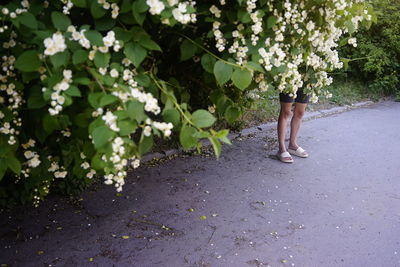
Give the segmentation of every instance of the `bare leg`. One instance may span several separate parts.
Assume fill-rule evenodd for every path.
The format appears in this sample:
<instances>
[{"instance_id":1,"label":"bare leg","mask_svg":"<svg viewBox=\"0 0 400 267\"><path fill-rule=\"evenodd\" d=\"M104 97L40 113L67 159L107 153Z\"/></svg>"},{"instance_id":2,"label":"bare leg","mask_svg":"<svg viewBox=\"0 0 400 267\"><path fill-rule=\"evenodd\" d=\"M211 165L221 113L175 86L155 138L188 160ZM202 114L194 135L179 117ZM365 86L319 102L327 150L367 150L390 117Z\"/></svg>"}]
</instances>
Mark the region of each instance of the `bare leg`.
<instances>
[{"instance_id":1,"label":"bare leg","mask_svg":"<svg viewBox=\"0 0 400 267\"><path fill-rule=\"evenodd\" d=\"M279 116L277 129L278 135L279 149L279 153L281 153L287 151L285 144L285 138L288 120L289 118L292 114L291 109L292 103L287 103L281 102L281 107L280 114Z\"/></svg>"},{"instance_id":2,"label":"bare leg","mask_svg":"<svg viewBox=\"0 0 400 267\"><path fill-rule=\"evenodd\" d=\"M297 138L300 127L305 111L307 104L299 103L295 103L294 112L291 122L291 128L290 137L289 148L292 149L296 150L299 146L297 143Z\"/></svg>"}]
</instances>

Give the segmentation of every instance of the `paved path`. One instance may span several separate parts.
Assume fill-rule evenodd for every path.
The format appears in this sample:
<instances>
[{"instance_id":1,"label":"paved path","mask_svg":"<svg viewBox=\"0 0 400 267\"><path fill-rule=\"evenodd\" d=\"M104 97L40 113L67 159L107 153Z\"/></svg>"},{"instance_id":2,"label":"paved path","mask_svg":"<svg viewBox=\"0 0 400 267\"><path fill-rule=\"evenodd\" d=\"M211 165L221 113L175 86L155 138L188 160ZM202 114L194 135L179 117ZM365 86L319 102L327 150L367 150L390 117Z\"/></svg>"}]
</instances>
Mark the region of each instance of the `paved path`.
<instances>
[{"instance_id":1,"label":"paved path","mask_svg":"<svg viewBox=\"0 0 400 267\"><path fill-rule=\"evenodd\" d=\"M300 142L312 156L307 159L296 158L293 165L283 164L269 156L275 147L273 131L264 131L252 137L234 141L234 146L223 148L223 156L219 161L207 156L180 157L150 168L142 168L132 174L121 196L117 195L112 187L101 185L95 186L75 201L53 198L36 210L28 209L14 214L0 215L0 262L12 266L154 266L170 267L191 266L233 267L258 266L400 266L400 173L399 164L400 138L400 103L384 102L372 106L306 122L302 125Z\"/></svg>"}]
</instances>

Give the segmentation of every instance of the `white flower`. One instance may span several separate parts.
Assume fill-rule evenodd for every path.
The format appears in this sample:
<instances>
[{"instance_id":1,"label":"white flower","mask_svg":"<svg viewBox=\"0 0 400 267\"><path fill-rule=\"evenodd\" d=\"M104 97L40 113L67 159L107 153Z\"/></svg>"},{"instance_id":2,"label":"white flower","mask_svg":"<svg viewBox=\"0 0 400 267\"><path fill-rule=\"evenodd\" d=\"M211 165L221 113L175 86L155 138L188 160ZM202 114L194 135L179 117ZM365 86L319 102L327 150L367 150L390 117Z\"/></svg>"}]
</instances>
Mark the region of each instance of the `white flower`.
<instances>
[{"instance_id":1,"label":"white flower","mask_svg":"<svg viewBox=\"0 0 400 267\"><path fill-rule=\"evenodd\" d=\"M152 130L150 126L145 126L143 132L144 135L146 136L150 136L151 134L151 130Z\"/></svg>"},{"instance_id":2,"label":"white flower","mask_svg":"<svg viewBox=\"0 0 400 267\"><path fill-rule=\"evenodd\" d=\"M72 71L67 69L66 68L63 72L64 79L67 81L70 81L72 78Z\"/></svg>"},{"instance_id":3,"label":"white flower","mask_svg":"<svg viewBox=\"0 0 400 267\"><path fill-rule=\"evenodd\" d=\"M29 159L35 156L35 153L31 151L28 150L24 152L24 155L26 159Z\"/></svg>"},{"instance_id":4,"label":"white flower","mask_svg":"<svg viewBox=\"0 0 400 267\"><path fill-rule=\"evenodd\" d=\"M93 177L96 173L97 172L93 169L91 169L90 172L87 173L86 177L90 179L94 178Z\"/></svg>"},{"instance_id":5,"label":"white flower","mask_svg":"<svg viewBox=\"0 0 400 267\"><path fill-rule=\"evenodd\" d=\"M146 4L150 7L149 12L153 15L157 15L161 13L165 8L165 7L164 3L158 0L146 0Z\"/></svg>"},{"instance_id":6,"label":"white flower","mask_svg":"<svg viewBox=\"0 0 400 267\"><path fill-rule=\"evenodd\" d=\"M98 70L100 74L105 75L107 71L107 68L99 68L99 70Z\"/></svg>"},{"instance_id":7,"label":"white flower","mask_svg":"<svg viewBox=\"0 0 400 267\"><path fill-rule=\"evenodd\" d=\"M33 167L31 168L35 168L40 165L41 161L40 161L38 156L35 156L35 157L28 161L28 166Z\"/></svg>"},{"instance_id":8,"label":"white flower","mask_svg":"<svg viewBox=\"0 0 400 267\"><path fill-rule=\"evenodd\" d=\"M136 160L132 161L131 166L135 169L139 167L140 165L140 160L138 159L134 159Z\"/></svg>"},{"instance_id":9,"label":"white flower","mask_svg":"<svg viewBox=\"0 0 400 267\"><path fill-rule=\"evenodd\" d=\"M357 47L357 39L355 38L349 38L348 40L348 44L353 45L353 47Z\"/></svg>"},{"instance_id":10,"label":"white flower","mask_svg":"<svg viewBox=\"0 0 400 267\"><path fill-rule=\"evenodd\" d=\"M51 166L48 170L50 172L54 172L59 169L59 166L57 162L53 162L52 161Z\"/></svg>"},{"instance_id":11,"label":"white flower","mask_svg":"<svg viewBox=\"0 0 400 267\"><path fill-rule=\"evenodd\" d=\"M114 78L116 78L120 75L119 74L118 72L115 68L110 71L110 76Z\"/></svg>"},{"instance_id":12,"label":"white flower","mask_svg":"<svg viewBox=\"0 0 400 267\"><path fill-rule=\"evenodd\" d=\"M107 46L102 46L98 48L99 51L103 53L108 53L109 49Z\"/></svg>"},{"instance_id":13,"label":"white flower","mask_svg":"<svg viewBox=\"0 0 400 267\"><path fill-rule=\"evenodd\" d=\"M87 162L83 162L81 165L81 166L83 169L87 169L90 168L90 164Z\"/></svg>"},{"instance_id":14,"label":"white flower","mask_svg":"<svg viewBox=\"0 0 400 267\"><path fill-rule=\"evenodd\" d=\"M210 10L211 13L215 15L215 17L220 18L221 16L221 10L220 10L214 5L212 5L209 10Z\"/></svg>"},{"instance_id":15,"label":"white flower","mask_svg":"<svg viewBox=\"0 0 400 267\"><path fill-rule=\"evenodd\" d=\"M68 173L67 171L60 171L62 172L57 171L55 172L54 173L54 177L57 178L65 178Z\"/></svg>"},{"instance_id":16,"label":"white flower","mask_svg":"<svg viewBox=\"0 0 400 267\"><path fill-rule=\"evenodd\" d=\"M53 55L59 52L62 52L67 48L65 42L64 36L60 33L54 33L51 38L47 38L44 40L44 44L46 48L44 52L45 55Z\"/></svg>"}]
</instances>

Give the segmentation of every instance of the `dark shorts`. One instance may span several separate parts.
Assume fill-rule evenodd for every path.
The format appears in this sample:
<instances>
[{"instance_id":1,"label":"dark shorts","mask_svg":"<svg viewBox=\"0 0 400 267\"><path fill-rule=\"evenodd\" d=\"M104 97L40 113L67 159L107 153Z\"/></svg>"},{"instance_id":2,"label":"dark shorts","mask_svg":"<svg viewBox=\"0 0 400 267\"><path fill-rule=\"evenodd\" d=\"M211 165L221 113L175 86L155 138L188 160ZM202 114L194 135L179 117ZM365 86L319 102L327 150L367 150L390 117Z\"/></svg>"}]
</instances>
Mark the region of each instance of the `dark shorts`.
<instances>
[{"instance_id":1,"label":"dark shorts","mask_svg":"<svg viewBox=\"0 0 400 267\"><path fill-rule=\"evenodd\" d=\"M285 93L280 93L279 98L280 96L280 102L289 103L294 103L292 102L301 103L305 103L303 104L309 103L310 97L311 96L307 95L301 89L297 91L297 96L294 100L293 97L290 97L289 94Z\"/></svg>"}]
</instances>

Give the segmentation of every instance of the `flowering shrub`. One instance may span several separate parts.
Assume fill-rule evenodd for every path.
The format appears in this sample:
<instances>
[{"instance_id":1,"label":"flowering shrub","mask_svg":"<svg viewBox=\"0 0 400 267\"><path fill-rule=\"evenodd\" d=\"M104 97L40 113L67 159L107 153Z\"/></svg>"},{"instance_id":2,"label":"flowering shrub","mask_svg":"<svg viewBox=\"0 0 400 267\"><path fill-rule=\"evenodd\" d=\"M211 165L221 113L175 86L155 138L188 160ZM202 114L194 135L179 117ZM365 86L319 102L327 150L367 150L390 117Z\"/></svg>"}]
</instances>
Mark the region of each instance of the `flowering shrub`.
<instances>
[{"instance_id":1,"label":"flowering shrub","mask_svg":"<svg viewBox=\"0 0 400 267\"><path fill-rule=\"evenodd\" d=\"M118 191L122 190L129 162L134 169L139 166L141 156L152 149L154 138L162 137L169 138L173 132L179 135L180 142L185 149L200 147L199 139L208 138L219 157L222 142L229 143L227 130L216 131L211 128L218 117L231 123L239 118L246 103L260 91L276 89L294 95L301 87L316 101L320 95L329 94L320 89L332 82L327 72L343 66L336 51L341 35L351 36L358 28L360 23L370 23L375 16L363 1L337 0L269 1L265 0L209 1L147 0L88 0L16 1L0 6L2 22L0 29L2 60L0 95L0 201L2 205L30 201L37 205L52 187L68 193L87 184L96 176L104 177L106 184L114 184Z\"/></svg>"},{"instance_id":2,"label":"flowering shrub","mask_svg":"<svg viewBox=\"0 0 400 267\"><path fill-rule=\"evenodd\" d=\"M400 25L397 20L400 16L400 2L395 0L375 0L371 2L375 11L379 16L378 22L368 29L365 29L357 33L358 44L356 48L350 47L344 47L340 54L352 61L349 65L349 71L352 77L360 77L368 86L370 90L378 93L381 92L385 94L396 94L400 100Z\"/></svg>"}]
</instances>

